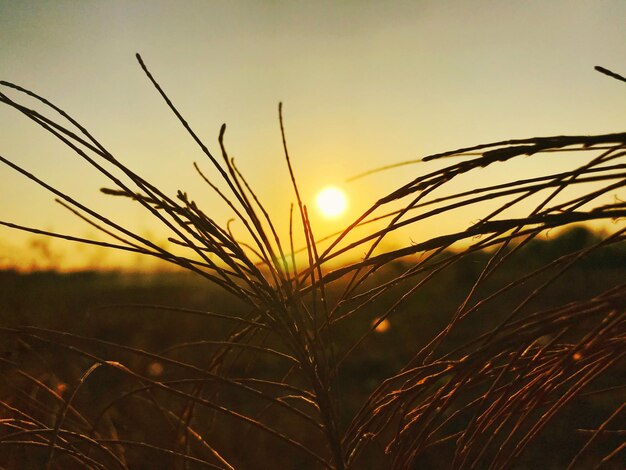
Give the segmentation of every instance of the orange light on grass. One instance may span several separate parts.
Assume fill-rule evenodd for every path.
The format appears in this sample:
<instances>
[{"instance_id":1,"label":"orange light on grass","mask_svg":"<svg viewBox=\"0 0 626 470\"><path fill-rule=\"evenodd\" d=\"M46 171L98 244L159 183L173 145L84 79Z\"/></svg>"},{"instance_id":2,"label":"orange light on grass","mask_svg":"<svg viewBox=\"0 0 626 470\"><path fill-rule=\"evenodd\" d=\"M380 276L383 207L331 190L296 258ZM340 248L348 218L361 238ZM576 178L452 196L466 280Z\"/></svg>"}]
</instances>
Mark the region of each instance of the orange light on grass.
<instances>
[{"instance_id":1,"label":"orange light on grass","mask_svg":"<svg viewBox=\"0 0 626 470\"><path fill-rule=\"evenodd\" d=\"M375 327L375 332L378 333L384 333L388 331L391 325L389 321L390 320L384 319ZM376 324L379 320L375 320L372 324Z\"/></svg>"},{"instance_id":2,"label":"orange light on grass","mask_svg":"<svg viewBox=\"0 0 626 470\"><path fill-rule=\"evenodd\" d=\"M158 377L161 376L164 370L163 366L160 362L156 362L156 361L151 363L148 367L148 374L154 377Z\"/></svg>"}]
</instances>

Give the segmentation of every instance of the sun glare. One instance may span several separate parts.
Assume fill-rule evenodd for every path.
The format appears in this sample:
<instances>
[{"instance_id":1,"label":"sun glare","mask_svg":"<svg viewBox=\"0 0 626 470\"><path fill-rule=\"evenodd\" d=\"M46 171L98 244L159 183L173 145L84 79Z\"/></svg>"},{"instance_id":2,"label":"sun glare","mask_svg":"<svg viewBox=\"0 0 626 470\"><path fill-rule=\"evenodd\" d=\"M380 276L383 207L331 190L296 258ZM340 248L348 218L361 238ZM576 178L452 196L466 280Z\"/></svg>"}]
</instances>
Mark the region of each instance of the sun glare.
<instances>
[{"instance_id":1,"label":"sun glare","mask_svg":"<svg viewBox=\"0 0 626 470\"><path fill-rule=\"evenodd\" d=\"M347 200L344 192L336 187L329 186L323 189L317 194L316 199L317 208L321 213L324 216L328 218L334 218L339 216L344 213L347 207Z\"/></svg>"}]
</instances>

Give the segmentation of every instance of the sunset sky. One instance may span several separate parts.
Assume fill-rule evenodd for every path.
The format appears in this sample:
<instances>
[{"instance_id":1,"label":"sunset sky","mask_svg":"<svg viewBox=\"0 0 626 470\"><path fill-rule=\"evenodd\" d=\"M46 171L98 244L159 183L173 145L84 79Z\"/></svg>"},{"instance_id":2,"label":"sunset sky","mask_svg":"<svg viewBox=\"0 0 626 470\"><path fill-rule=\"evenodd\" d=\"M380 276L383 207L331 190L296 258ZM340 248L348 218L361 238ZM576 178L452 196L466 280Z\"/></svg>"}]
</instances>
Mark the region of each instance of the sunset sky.
<instances>
[{"instance_id":1,"label":"sunset sky","mask_svg":"<svg viewBox=\"0 0 626 470\"><path fill-rule=\"evenodd\" d=\"M312 218L319 236L341 228L380 197L431 167L425 164L399 168L348 183L347 178L373 168L463 146L504 139L546 135L622 132L626 121L626 94L623 85L592 70L595 64L626 73L626 1L601 1L344 1L25 1L0 0L0 78L36 91L73 115L122 161L171 194L183 188L218 221L226 222L231 214L196 174L192 165L196 160L210 175L209 164L142 73L133 54L141 53L149 68L197 133L217 155L220 124L227 123L226 145L283 232L288 226L290 202L295 201L283 155L277 108L283 102L288 143L305 202L314 207L316 193L328 184L343 188L349 201L346 215L329 219L317 214ZM0 154L119 221L157 239L165 236L139 206L99 194L99 187L112 186L75 155L8 106L0 107ZM0 220L81 236L94 236L94 230L53 201L53 196L4 166L0 170ZM60 242L42 246L35 237L0 227L0 267L140 266L136 260ZM405 235L413 240L434 235L434 229ZM564 163L545 159L534 164L558 167Z\"/></svg>"}]
</instances>

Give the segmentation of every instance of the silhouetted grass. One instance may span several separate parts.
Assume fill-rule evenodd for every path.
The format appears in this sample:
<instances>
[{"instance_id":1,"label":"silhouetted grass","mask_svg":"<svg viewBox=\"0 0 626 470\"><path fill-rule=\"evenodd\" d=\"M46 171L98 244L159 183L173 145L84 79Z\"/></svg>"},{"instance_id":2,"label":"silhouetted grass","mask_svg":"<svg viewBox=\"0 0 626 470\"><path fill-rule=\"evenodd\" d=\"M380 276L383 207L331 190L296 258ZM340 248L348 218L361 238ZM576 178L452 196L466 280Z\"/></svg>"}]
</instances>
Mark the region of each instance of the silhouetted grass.
<instances>
[{"instance_id":1,"label":"silhouetted grass","mask_svg":"<svg viewBox=\"0 0 626 470\"><path fill-rule=\"evenodd\" d=\"M210 181L197 163L198 174L226 201L250 238L244 244L181 190L174 199L128 168L67 113L35 93L8 82L1 82L17 99L0 92L0 100L40 125L110 180L103 193L133 200L165 225L178 250L176 254L79 202L1 155L0 161L52 192L62 205L113 239L106 243L0 222L15 229L157 257L192 272L238 298L237 311L223 311L217 302L211 311L153 306L116 306L141 315L146 326L156 311L175 310L172 337L157 346L130 333L126 341L86 335L75 325L64 330L35 324L2 327L2 335L29 359L1 358L5 390L1 403L0 461L6 466L40 468L270 468L510 468L515 465L543 466L526 460L528 447L555 427L571 436L572 449L562 449L571 466L617 466L624 446L614 425L624 416L621 399L626 348L626 285L602 271L602 290L568 297L554 296L555 289L567 290L571 273L588 259L598 259L623 241L625 228L613 223L613 232L581 244L572 251L534 259L528 257L542 232L585 222L618 220L626 216L626 205L619 197L626 182L626 133L589 136L556 136L505 141L469 147L426 157L424 161L455 157L455 162L423 175L385 195L342 231L320 244L300 195L288 151L281 106L278 117L295 197L295 215L288 238L280 238L270 216L228 154L224 143L225 125L218 134L221 159L212 155L137 55L147 77L219 175L220 182ZM587 164L565 171L520 180L513 175L504 183L481 182L480 169L522 157L549 158L558 150L589 154ZM396 230L467 210L486 201L498 204L470 226L394 249L383 249L381 242ZM410 355L376 366L376 356L389 354L395 345L382 343L377 327L409 316L416 327ZM582 428L564 418L566 408L601 395L609 407ZM345 374L369 357L373 382L349 397ZM191 315L204 325L191 337L178 339L175 326ZM295 263L293 233L299 227L306 241L304 265ZM476 174L472 190L454 191L455 178ZM439 292L432 287L451 274L463 276ZM36 101L41 111L19 104L24 94ZM341 256L354 261L338 267L329 262Z\"/></svg>"}]
</instances>

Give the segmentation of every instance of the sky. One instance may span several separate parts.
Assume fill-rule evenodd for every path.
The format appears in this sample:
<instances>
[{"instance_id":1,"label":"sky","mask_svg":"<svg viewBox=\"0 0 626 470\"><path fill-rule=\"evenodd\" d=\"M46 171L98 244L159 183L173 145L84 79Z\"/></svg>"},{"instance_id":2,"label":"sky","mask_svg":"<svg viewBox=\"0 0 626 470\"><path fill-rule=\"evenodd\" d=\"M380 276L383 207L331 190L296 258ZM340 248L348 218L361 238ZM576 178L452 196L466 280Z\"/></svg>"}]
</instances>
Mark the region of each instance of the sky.
<instances>
[{"instance_id":1,"label":"sky","mask_svg":"<svg viewBox=\"0 0 626 470\"><path fill-rule=\"evenodd\" d=\"M295 201L283 155L277 108L283 101L286 133L295 171L305 202L312 205L317 191L330 184L344 189L350 204L346 215L329 221L316 213L311 218L319 235L340 229L380 197L430 168L427 164L400 168L348 183L349 177L373 168L463 146L504 139L546 135L622 132L626 116L626 96L623 86L592 70L598 64L623 74L626 69L626 2L620 0L485 1L207 1L20 1L0 0L0 78L29 88L56 103L80 121L120 160L172 195L183 188L218 221L227 222L230 212L193 171L194 160L210 175L209 164L142 73L133 54L139 52L158 81L209 148L219 154L217 138L221 124L227 123L226 146L284 233L288 226L290 203ZM6 106L0 108L0 154L79 199L142 233L159 240L167 236L139 206L99 194L99 188L108 184L99 174L39 128ZM0 268L150 267L148 261L58 241L53 242L0 227ZM81 236L94 236L95 230L54 202L51 195L8 168L0 168L0 220ZM434 235L440 226L402 235L412 241ZM547 159L536 164L557 168L560 163Z\"/></svg>"}]
</instances>

